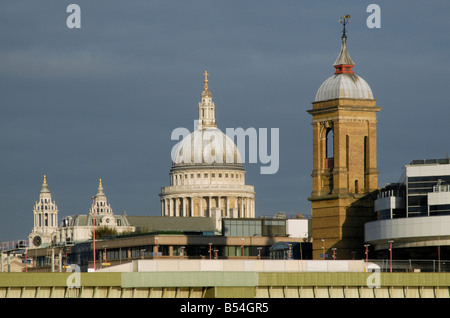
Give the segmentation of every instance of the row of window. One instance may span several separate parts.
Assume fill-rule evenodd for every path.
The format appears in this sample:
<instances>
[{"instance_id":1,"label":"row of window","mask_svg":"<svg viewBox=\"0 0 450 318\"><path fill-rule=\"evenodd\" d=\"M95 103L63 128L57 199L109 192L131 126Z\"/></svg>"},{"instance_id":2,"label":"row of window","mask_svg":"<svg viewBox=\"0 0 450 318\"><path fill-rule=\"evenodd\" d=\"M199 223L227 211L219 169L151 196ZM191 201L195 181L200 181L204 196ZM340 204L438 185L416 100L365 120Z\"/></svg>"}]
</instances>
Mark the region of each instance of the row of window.
<instances>
[{"instance_id":1,"label":"row of window","mask_svg":"<svg viewBox=\"0 0 450 318\"><path fill-rule=\"evenodd\" d=\"M97 211L95 212L101 213L105 212L106 213L110 213L110 209L108 208L102 209L104 208L98 208L96 209Z\"/></svg>"},{"instance_id":2,"label":"row of window","mask_svg":"<svg viewBox=\"0 0 450 318\"><path fill-rule=\"evenodd\" d=\"M378 219L380 220L391 219L391 210L387 209L385 210L376 211L378 212ZM393 209L392 212L392 217L393 219L398 218L405 218L406 216L406 210L404 209Z\"/></svg>"},{"instance_id":3,"label":"row of window","mask_svg":"<svg viewBox=\"0 0 450 318\"><path fill-rule=\"evenodd\" d=\"M39 227L46 226L56 226L57 224L56 215L54 214L50 214L50 215L47 213L43 214L39 214L35 216L37 216L37 223Z\"/></svg>"},{"instance_id":4,"label":"row of window","mask_svg":"<svg viewBox=\"0 0 450 318\"><path fill-rule=\"evenodd\" d=\"M45 205L45 206L43 205L39 206L39 204L36 208L36 210L55 210L53 205L49 206Z\"/></svg>"},{"instance_id":5,"label":"row of window","mask_svg":"<svg viewBox=\"0 0 450 318\"><path fill-rule=\"evenodd\" d=\"M217 177L216 176L219 178L223 178L223 177L227 179L229 178L241 180L243 176L244 175L238 174L230 173L203 173L203 178L209 178L210 175L212 179ZM191 173L189 174L185 174L173 175L172 178L172 184L179 185L182 180L187 180L189 175L190 175L190 179L194 179L194 175L198 179L202 178L202 173L198 173L194 174L195 173Z\"/></svg>"},{"instance_id":6,"label":"row of window","mask_svg":"<svg viewBox=\"0 0 450 318\"><path fill-rule=\"evenodd\" d=\"M450 215L450 204L446 204L442 205L430 205L429 210L429 216L446 215ZM414 207L408 207L408 217L428 216L428 206L416 206ZM406 209L394 209L392 212L392 218L402 218L406 217ZM391 219L391 214L390 216L391 211L388 209L384 210L377 211L379 220L387 219Z\"/></svg>"},{"instance_id":7,"label":"row of window","mask_svg":"<svg viewBox=\"0 0 450 318\"><path fill-rule=\"evenodd\" d=\"M450 176L440 175L438 176L433 176L415 177L408 177L408 183L413 182L424 182L429 181L427 182L433 181L438 182L439 180L444 181L450 181Z\"/></svg>"},{"instance_id":8,"label":"row of window","mask_svg":"<svg viewBox=\"0 0 450 318\"><path fill-rule=\"evenodd\" d=\"M446 204L442 205L431 205L430 208L430 215L450 215L450 204Z\"/></svg>"},{"instance_id":9,"label":"row of window","mask_svg":"<svg viewBox=\"0 0 450 318\"><path fill-rule=\"evenodd\" d=\"M222 173L218 173L218 177L221 178L224 176L225 178L229 178L229 176L232 178L234 178L234 174ZM175 180L181 180L183 179L183 175L181 174L179 175L174 175ZM204 173L204 178L208 178L209 176L209 174L208 173ZM242 175L236 174L236 178L239 179L243 176ZM211 177L214 178L216 177L216 173L211 173ZM194 178L195 173L191 173L190 176L191 179ZM197 178L201 178L201 173L197 173ZM188 179L188 174L184 174L184 179Z\"/></svg>"},{"instance_id":10,"label":"row of window","mask_svg":"<svg viewBox=\"0 0 450 318\"><path fill-rule=\"evenodd\" d=\"M116 260L132 258L146 258L160 256L198 256L209 257L210 251L210 246L178 246L158 245L158 255L156 255L156 246L147 245L145 246L137 246L129 248L122 248L106 249L106 259L105 256L105 250L99 250L96 254L97 259L104 261ZM257 256L260 252L257 246L244 246L241 245L237 246L211 246L211 255L213 259L216 256L242 256L242 251L245 256ZM267 253L268 248L264 247L261 252L262 256ZM172 255L170 255L170 250L172 250Z\"/></svg>"}]
</instances>

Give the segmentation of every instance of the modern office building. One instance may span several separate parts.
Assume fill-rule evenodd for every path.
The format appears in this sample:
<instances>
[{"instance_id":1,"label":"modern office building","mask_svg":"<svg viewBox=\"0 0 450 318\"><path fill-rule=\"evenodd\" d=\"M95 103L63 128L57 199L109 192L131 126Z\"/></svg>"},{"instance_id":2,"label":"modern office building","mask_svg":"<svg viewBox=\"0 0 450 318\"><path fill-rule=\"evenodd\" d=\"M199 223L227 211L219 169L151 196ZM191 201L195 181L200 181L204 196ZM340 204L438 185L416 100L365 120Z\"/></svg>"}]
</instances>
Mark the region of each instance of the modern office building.
<instances>
[{"instance_id":1,"label":"modern office building","mask_svg":"<svg viewBox=\"0 0 450 318\"><path fill-rule=\"evenodd\" d=\"M308 232L311 220L302 218L289 219L285 218L222 218L224 235L215 235L216 220L211 217L195 217L189 218L157 216L130 216L129 221L136 227L138 232L126 235L117 235L105 236L97 240L95 246L95 265L94 261L94 245L92 240L71 245L57 245L44 248L29 250L29 257L33 259L33 268L37 271L57 271L62 270L63 266L70 264L78 265L83 272L93 268L99 269L108 266L122 264L138 259L255 259L284 258L311 259L311 239Z\"/></svg>"},{"instance_id":2,"label":"modern office building","mask_svg":"<svg viewBox=\"0 0 450 318\"><path fill-rule=\"evenodd\" d=\"M398 183L390 184L380 190L374 205L374 212L378 220L365 224L365 241L371 245L371 249L375 252L374 256L385 257L389 252L390 244L397 258L408 259L412 258L433 259L450 259L450 158L443 159L415 160L405 167Z\"/></svg>"}]
</instances>

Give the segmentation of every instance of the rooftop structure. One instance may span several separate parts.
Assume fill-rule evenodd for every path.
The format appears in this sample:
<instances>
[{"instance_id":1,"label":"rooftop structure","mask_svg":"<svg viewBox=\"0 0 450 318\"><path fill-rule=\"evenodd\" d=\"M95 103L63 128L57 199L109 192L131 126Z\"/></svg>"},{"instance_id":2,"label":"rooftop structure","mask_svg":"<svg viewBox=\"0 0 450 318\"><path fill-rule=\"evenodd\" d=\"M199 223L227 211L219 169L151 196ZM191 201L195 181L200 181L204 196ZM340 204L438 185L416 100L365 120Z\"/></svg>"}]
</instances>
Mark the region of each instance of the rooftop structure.
<instances>
[{"instance_id":1,"label":"rooftop structure","mask_svg":"<svg viewBox=\"0 0 450 318\"><path fill-rule=\"evenodd\" d=\"M450 257L450 159L415 160L404 167L402 175L398 183L391 184L380 190L374 205L374 212L379 220L365 224L365 241L371 244L376 251L386 252L390 241L397 250L397 253L402 253L408 258L413 256L424 258Z\"/></svg>"}]
</instances>

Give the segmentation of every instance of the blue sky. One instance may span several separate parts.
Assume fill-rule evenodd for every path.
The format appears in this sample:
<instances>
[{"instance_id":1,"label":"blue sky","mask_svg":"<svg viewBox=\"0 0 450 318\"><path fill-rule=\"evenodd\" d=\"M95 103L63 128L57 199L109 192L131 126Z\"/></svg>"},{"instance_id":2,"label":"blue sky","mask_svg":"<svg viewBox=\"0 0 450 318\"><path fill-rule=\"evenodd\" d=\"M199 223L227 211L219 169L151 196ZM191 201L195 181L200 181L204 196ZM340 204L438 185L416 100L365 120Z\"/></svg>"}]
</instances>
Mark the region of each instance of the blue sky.
<instances>
[{"instance_id":1,"label":"blue sky","mask_svg":"<svg viewBox=\"0 0 450 318\"><path fill-rule=\"evenodd\" d=\"M67 215L87 214L100 177L114 213L133 215L160 215L159 191L169 183L170 151L176 142L170 139L172 130L178 127L192 129L203 84L203 73L206 68L210 74L209 85L216 107L216 120L219 128L279 128L280 138L279 171L271 176L259 174L260 164L246 164L246 182L256 187L256 216L269 216L280 212L310 215L310 204L307 198L311 194L312 140L311 117L307 112L321 83L334 73L333 64L340 50L341 25L337 22L340 16L351 13L347 43L349 52L356 65L353 70L370 84L378 106L383 108L378 114L378 153L379 187L398 180L403 166L414 159L443 158L449 153L450 107L448 100L450 64L450 3L446 1L258 1L254 0L164 1L93 1L9 0L0 2L0 241L26 238L33 226L32 207L38 197L44 173L59 210L59 219ZM366 26L367 5L377 3L381 9L381 29L371 29ZM67 5L77 3L81 9L81 29L67 29Z\"/></svg>"}]
</instances>

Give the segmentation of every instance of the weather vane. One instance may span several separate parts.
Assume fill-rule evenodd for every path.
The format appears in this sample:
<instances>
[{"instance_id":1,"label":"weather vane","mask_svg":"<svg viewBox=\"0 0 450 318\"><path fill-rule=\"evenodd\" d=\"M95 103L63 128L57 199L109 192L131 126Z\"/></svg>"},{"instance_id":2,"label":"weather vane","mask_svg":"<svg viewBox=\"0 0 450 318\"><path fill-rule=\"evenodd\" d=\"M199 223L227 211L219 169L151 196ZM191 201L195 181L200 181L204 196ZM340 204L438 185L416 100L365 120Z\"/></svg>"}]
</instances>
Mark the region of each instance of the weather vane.
<instances>
[{"instance_id":1,"label":"weather vane","mask_svg":"<svg viewBox=\"0 0 450 318\"><path fill-rule=\"evenodd\" d=\"M339 19L339 23L343 24L343 33L342 38L346 38L347 37L346 35L346 31L345 27L347 23L350 23L350 15L348 14L344 16Z\"/></svg>"}]
</instances>

